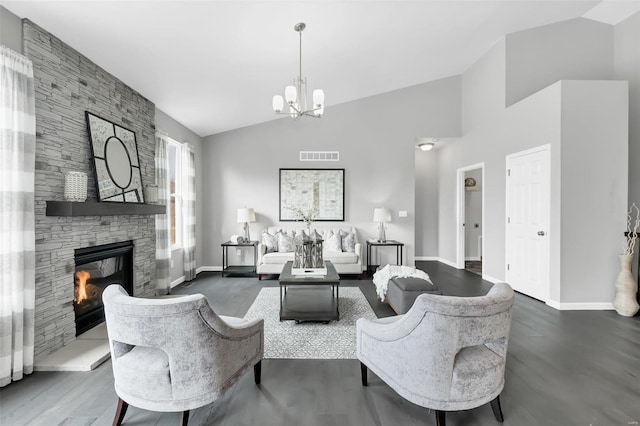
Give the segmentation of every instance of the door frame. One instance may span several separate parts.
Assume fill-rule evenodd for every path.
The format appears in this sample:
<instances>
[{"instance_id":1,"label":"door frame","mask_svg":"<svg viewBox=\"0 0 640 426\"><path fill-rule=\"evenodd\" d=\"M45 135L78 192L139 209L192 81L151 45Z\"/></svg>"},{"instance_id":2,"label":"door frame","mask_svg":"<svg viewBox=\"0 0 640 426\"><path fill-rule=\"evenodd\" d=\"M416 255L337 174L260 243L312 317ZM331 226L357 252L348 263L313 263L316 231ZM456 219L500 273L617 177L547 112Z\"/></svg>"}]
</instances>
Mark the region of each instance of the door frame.
<instances>
[{"instance_id":1,"label":"door frame","mask_svg":"<svg viewBox=\"0 0 640 426\"><path fill-rule=\"evenodd\" d=\"M484 247L485 242L484 233L485 209L485 190L486 186L485 173L485 163L482 162L463 167L457 169L456 190L457 205L456 226L457 243L456 246L456 265L457 269L465 269L465 227L463 226L465 221L465 190L464 183L465 177L465 172L478 169L482 170L482 222L482 244L483 262L486 257Z\"/></svg>"},{"instance_id":2,"label":"door frame","mask_svg":"<svg viewBox=\"0 0 640 426\"><path fill-rule=\"evenodd\" d=\"M551 276L550 272L551 248L551 239L549 231L551 227L551 144L546 144L510 154L505 156L505 244L504 273L505 281L508 282L509 272L507 265L509 264L508 253L510 253L510 230L507 219L509 217L510 185L507 173L508 173L510 160L519 157L539 152L545 152L547 165L547 186L548 202L546 214L546 218L547 228L546 232L547 256L547 269L546 273L547 285L543 292L545 296L542 301L546 303L549 301L551 291Z\"/></svg>"}]
</instances>

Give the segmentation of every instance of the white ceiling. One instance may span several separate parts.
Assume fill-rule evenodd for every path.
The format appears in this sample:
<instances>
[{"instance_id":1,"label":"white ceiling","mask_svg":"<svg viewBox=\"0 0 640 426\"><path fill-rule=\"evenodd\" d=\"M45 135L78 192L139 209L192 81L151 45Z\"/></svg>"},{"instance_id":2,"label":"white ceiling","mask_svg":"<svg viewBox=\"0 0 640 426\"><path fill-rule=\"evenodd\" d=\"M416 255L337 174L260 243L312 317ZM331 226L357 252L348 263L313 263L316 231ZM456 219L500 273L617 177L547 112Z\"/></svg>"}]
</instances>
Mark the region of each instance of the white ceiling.
<instances>
[{"instance_id":1,"label":"white ceiling","mask_svg":"<svg viewBox=\"0 0 640 426\"><path fill-rule=\"evenodd\" d=\"M298 37L292 26L298 22L305 22L307 27L303 34L303 75L308 78L308 89L323 88L329 106L461 73L506 33L591 14L590 19L598 19L598 1L561 0L443 1L173 1L138 0L134 1L10 1L0 0L1 4L18 16L28 18L52 33L155 103L157 107L198 134L204 136L279 118L272 111L271 102L273 94L280 94L296 75L298 66ZM640 9L640 1L607 1L603 21L619 20Z\"/></svg>"}]
</instances>

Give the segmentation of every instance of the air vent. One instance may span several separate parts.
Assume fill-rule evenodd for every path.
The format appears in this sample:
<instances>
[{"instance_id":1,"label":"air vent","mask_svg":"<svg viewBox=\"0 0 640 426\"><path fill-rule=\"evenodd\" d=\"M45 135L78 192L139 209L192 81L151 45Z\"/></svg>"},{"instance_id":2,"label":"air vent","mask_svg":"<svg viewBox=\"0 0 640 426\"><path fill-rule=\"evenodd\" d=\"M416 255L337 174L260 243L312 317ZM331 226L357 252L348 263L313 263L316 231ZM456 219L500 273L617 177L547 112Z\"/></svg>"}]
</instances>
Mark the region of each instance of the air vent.
<instances>
[{"instance_id":1,"label":"air vent","mask_svg":"<svg viewBox=\"0 0 640 426\"><path fill-rule=\"evenodd\" d=\"M300 161L339 161L339 151L300 151Z\"/></svg>"}]
</instances>

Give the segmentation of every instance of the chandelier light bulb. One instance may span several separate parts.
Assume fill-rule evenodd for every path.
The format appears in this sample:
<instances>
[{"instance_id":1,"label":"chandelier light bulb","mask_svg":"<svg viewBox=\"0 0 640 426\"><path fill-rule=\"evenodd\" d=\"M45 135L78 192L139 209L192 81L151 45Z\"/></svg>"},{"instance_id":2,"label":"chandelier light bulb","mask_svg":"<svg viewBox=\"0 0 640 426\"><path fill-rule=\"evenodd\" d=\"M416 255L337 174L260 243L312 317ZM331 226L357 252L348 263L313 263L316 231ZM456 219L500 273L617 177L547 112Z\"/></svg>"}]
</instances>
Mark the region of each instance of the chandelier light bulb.
<instances>
[{"instance_id":1,"label":"chandelier light bulb","mask_svg":"<svg viewBox=\"0 0 640 426\"><path fill-rule=\"evenodd\" d=\"M324 91L320 89L317 89L313 91L313 97L314 109L318 108L322 108L324 104Z\"/></svg>"},{"instance_id":2,"label":"chandelier light bulb","mask_svg":"<svg viewBox=\"0 0 640 426\"><path fill-rule=\"evenodd\" d=\"M297 91L295 86L287 86L285 89L285 97L288 104L291 105L295 103L297 99Z\"/></svg>"},{"instance_id":3,"label":"chandelier light bulb","mask_svg":"<svg viewBox=\"0 0 640 426\"><path fill-rule=\"evenodd\" d=\"M282 111L284 104L284 100L282 96L281 95L277 95L273 97L273 108L276 113L280 113Z\"/></svg>"}]
</instances>

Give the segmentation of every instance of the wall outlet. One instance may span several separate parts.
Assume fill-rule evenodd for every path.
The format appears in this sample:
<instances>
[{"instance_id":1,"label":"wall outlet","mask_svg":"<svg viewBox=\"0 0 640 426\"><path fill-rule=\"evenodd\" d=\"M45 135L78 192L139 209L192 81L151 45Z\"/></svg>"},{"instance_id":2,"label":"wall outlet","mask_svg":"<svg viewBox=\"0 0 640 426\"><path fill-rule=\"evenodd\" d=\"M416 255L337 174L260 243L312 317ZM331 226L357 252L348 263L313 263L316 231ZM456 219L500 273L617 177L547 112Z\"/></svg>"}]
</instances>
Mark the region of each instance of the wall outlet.
<instances>
[{"instance_id":1,"label":"wall outlet","mask_svg":"<svg viewBox=\"0 0 640 426\"><path fill-rule=\"evenodd\" d=\"M399 214L398 212L399 217L407 217L408 215L407 211L399 211Z\"/></svg>"},{"instance_id":2,"label":"wall outlet","mask_svg":"<svg viewBox=\"0 0 640 426\"><path fill-rule=\"evenodd\" d=\"M236 251L236 255L239 256L241 255L241 249L237 248Z\"/></svg>"}]
</instances>

